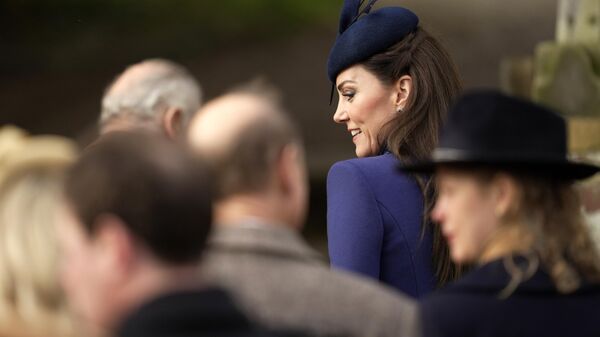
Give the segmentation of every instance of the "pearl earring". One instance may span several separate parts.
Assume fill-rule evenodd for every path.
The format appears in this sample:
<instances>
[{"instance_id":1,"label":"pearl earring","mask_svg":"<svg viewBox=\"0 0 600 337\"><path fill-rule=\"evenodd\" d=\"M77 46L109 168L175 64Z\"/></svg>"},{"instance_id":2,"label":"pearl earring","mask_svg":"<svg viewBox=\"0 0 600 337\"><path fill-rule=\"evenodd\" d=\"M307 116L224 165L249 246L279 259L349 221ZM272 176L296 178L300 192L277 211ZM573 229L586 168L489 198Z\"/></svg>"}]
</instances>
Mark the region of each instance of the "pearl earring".
<instances>
[{"instance_id":1,"label":"pearl earring","mask_svg":"<svg viewBox=\"0 0 600 337\"><path fill-rule=\"evenodd\" d=\"M402 107L398 106L396 108L396 112L398 113L402 113L403 111Z\"/></svg>"}]
</instances>

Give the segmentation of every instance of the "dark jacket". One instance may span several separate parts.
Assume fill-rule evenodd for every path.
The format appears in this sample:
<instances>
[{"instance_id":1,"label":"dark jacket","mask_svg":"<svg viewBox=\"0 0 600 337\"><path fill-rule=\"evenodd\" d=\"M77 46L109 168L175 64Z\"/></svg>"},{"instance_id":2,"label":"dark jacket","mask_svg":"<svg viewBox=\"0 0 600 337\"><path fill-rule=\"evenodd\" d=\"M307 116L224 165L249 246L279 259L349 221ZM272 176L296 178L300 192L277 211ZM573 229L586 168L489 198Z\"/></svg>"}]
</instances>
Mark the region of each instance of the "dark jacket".
<instances>
[{"instance_id":1,"label":"dark jacket","mask_svg":"<svg viewBox=\"0 0 600 337\"><path fill-rule=\"evenodd\" d=\"M243 337L274 336L258 332L235 306L227 294L217 289L208 289L199 291L182 291L161 296L148 302L126 318L118 331L117 336L122 337L183 337L214 336Z\"/></svg>"},{"instance_id":2,"label":"dark jacket","mask_svg":"<svg viewBox=\"0 0 600 337\"><path fill-rule=\"evenodd\" d=\"M330 169L327 180L327 216L329 253L332 266L365 275L378 280L414 297L424 296L435 288L435 278L432 271L431 260L432 243L429 233L423 237L422 230L423 199L421 191L415 180L399 170L399 162L393 154L387 152L382 155L371 157L354 159L338 162Z\"/></svg>"},{"instance_id":3,"label":"dark jacket","mask_svg":"<svg viewBox=\"0 0 600 337\"><path fill-rule=\"evenodd\" d=\"M499 299L498 295L506 286L510 279L502 260L497 260L476 269L457 282L440 291L433 294L422 302L421 311L424 336L458 336L462 337L479 336L491 337L496 336L508 337L525 336L563 337L568 336L600 336L600 285L583 285L577 292L567 295L558 293L547 273L539 269L529 280L520 284L516 290L507 299Z\"/></svg>"}]
</instances>

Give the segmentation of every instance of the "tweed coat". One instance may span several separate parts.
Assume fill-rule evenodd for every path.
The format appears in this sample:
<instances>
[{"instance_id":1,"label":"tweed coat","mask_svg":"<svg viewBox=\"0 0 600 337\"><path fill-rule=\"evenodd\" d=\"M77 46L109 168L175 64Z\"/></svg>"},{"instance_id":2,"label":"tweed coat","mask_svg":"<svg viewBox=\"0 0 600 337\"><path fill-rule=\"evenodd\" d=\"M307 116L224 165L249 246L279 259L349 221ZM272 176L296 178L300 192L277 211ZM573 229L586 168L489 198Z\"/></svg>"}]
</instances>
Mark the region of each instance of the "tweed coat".
<instances>
[{"instance_id":1,"label":"tweed coat","mask_svg":"<svg viewBox=\"0 0 600 337\"><path fill-rule=\"evenodd\" d=\"M368 279L341 272L331 270L316 252L309 248L297 233L287 228L254 221L229 227L218 227L209 239L209 245L200 271L208 282L227 289L249 317L270 329L303 331L315 336L417 336L416 306L413 301L389 288L380 285Z\"/></svg>"}]
</instances>

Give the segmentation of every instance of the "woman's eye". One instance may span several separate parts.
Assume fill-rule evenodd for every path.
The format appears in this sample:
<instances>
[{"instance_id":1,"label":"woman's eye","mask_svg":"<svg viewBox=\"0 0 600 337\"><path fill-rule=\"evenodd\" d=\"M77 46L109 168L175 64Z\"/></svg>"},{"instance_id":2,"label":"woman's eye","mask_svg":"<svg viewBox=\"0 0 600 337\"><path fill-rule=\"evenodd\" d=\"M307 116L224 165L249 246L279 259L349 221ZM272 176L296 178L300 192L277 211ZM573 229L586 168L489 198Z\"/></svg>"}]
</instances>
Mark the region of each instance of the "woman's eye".
<instances>
[{"instance_id":1,"label":"woman's eye","mask_svg":"<svg viewBox=\"0 0 600 337\"><path fill-rule=\"evenodd\" d=\"M355 94L354 92L346 92L342 93L342 96L346 98L347 101L351 101Z\"/></svg>"}]
</instances>

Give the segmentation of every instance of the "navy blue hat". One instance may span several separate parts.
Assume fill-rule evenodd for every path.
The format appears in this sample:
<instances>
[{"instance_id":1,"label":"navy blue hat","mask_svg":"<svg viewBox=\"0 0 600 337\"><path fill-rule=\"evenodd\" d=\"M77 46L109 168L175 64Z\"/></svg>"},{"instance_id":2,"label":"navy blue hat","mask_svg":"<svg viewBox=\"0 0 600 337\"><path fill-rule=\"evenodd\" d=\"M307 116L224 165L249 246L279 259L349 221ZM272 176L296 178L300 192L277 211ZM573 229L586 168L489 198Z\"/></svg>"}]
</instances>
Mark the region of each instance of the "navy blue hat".
<instances>
[{"instance_id":1,"label":"navy blue hat","mask_svg":"<svg viewBox=\"0 0 600 337\"><path fill-rule=\"evenodd\" d=\"M402 39L417 28L419 20L414 13L407 9L399 7L385 7L369 13L372 6L377 0L371 0L362 12L359 6L364 2L359 0L346 0L342 9L340 18L339 33L329 55L328 62L328 77L333 83L341 71L374 55L384 51Z\"/></svg>"},{"instance_id":2,"label":"navy blue hat","mask_svg":"<svg viewBox=\"0 0 600 337\"><path fill-rule=\"evenodd\" d=\"M402 169L408 172L431 172L439 165L484 165L492 167L517 169L569 180L586 178L600 171L600 167L594 165L567 160L567 137L565 120L555 112L534 103L521 99L507 96L498 92L489 90L474 92L463 96L449 112L448 119L441 132L439 144L435 149L430 160L415 164L405 165Z\"/></svg>"}]
</instances>

